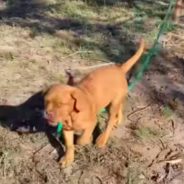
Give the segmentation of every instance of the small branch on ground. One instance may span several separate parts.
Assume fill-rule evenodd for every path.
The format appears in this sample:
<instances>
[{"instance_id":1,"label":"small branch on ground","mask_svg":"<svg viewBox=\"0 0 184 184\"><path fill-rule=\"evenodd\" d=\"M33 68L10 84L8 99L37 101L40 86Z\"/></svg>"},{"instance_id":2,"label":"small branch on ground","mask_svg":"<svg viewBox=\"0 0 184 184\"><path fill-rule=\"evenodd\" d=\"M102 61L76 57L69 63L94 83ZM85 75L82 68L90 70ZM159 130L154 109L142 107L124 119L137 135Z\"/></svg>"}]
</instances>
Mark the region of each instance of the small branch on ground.
<instances>
[{"instance_id":1,"label":"small branch on ground","mask_svg":"<svg viewBox=\"0 0 184 184\"><path fill-rule=\"evenodd\" d=\"M131 121L134 121L130 119L131 116L138 112L145 110L149 107L150 107L152 103L149 104L144 107L139 108L135 110L134 111L127 115L127 119Z\"/></svg>"}]
</instances>

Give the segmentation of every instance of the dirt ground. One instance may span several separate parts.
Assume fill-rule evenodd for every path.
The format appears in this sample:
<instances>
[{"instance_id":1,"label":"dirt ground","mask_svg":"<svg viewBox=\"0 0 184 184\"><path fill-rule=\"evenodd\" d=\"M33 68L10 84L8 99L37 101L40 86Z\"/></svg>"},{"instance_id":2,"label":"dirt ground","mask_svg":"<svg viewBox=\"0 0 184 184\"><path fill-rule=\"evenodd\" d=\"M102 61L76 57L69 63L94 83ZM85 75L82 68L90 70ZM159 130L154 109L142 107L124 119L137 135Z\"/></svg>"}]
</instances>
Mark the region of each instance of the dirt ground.
<instances>
[{"instance_id":1,"label":"dirt ground","mask_svg":"<svg viewBox=\"0 0 184 184\"><path fill-rule=\"evenodd\" d=\"M60 144L55 144L42 117L42 111L43 107L41 95L38 92L53 83L60 82L66 82L65 69L91 65L103 62L86 57L78 57L78 51L63 54L63 44L58 50L58 36L45 33L33 35L33 33L29 26L20 26L17 16L15 21L17 25L11 25L15 18L13 15L13 20L10 18L1 19L0 32L0 146L0 184L7 184L100 184L184 184L184 74L184 60L180 57L176 56L174 48L163 49L159 55L154 58L149 69L145 74L141 82L129 93L125 114L125 120L122 125L113 131L113 134L106 148L102 149L98 149L93 145L82 147L76 146L75 162L69 167L65 169L61 169L57 161L62 152ZM131 55L131 49L129 49L127 55L125 54L124 58ZM99 116L99 122L103 124L104 118ZM127 43L121 46L130 48L131 47ZM66 37L69 42L71 37ZM20 133L23 131L28 133Z\"/></svg>"}]
</instances>

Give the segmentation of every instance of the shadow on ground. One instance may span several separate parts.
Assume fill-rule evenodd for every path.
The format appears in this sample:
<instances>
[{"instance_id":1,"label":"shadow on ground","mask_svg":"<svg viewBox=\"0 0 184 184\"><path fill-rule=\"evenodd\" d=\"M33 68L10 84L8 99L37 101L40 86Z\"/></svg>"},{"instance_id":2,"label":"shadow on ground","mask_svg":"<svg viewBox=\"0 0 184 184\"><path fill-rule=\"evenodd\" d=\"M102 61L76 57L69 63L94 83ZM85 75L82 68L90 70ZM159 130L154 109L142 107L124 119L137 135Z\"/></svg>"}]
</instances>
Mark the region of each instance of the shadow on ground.
<instances>
[{"instance_id":1,"label":"shadow on ground","mask_svg":"<svg viewBox=\"0 0 184 184\"><path fill-rule=\"evenodd\" d=\"M95 22L87 18L82 15L75 14L75 11L72 15L56 16L50 16L54 12L65 12L64 2L66 1L58 2L53 4L41 3L35 0L27 1L29 0L20 0L15 2L8 0L6 8L0 11L1 23L12 26L19 26L25 28L29 27L32 31L31 37L33 38L42 33L45 33L53 35L59 31L71 31L75 33L75 37L80 38L73 44L77 47L84 48L88 50L100 50L104 54L107 59L117 62L122 62L122 60L126 60L128 58L132 55L136 48L133 33L127 31L132 24L135 25L136 29L143 31L145 28L144 24L142 20L136 20L132 22L129 22L129 19L123 21L110 23L106 22L96 21ZM150 9L150 3L146 1L144 3L149 6L148 10L141 7L136 6L142 2L138 2L134 5L133 1L127 1L124 4L123 1L112 1L113 3L107 0L107 4L111 9L111 6L117 3L122 3L121 6L125 6L127 2L128 2L130 6L137 7L135 11L138 17L140 13L140 18L146 14L153 16L151 12L147 12L152 10L152 6ZM101 40L97 40L93 39L101 32L101 37L105 37ZM98 0L95 6L99 8L103 4ZM83 37L93 38L88 40ZM91 5L90 1L87 2Z\"/></svg>"},{"instance_id":2,"label":"shadow on ground","mask_svg":"<svg viewBox=\"0 0 184 184\"><path fill-rule=\"evenodd\" d=\"M0 125L11 130L11 131L15 131L21 134L24 133L32 133L45 132L49 141L53 147L55 147L58 152L58 153L61 157L64 153L62 144L63 140L60 139L60 135L59 137L56 132L56 128L48 126L47 122L46 121L43 117L43 96L42 92L38 92L32 96L23 103L19 105L15 106L7 105L0 105Z\"/></svg>"},{"instance_id":3,"label":"shadow on ground","mask_svg":"<svg viewBox=\"0 0 184 184\"><path fill-rule=\"evenodd\" d=\"M167 57L167 56L166 52L164 55L162 52L160 56L155 58L152 62L152 64L149 69L145 74L143 85L148 89L150 90L150 97L153 99L154 103L159 104L165 107L165 108L169 107L171 109L172 113L176 113L179 117L184 118L183 111L182 113L184 106L184 84L183 79L184 67L183 63L184 63L183 59L180 59L176 57ZM147 77L148 75L152 77Z\"/></svg>"}]
</instances>

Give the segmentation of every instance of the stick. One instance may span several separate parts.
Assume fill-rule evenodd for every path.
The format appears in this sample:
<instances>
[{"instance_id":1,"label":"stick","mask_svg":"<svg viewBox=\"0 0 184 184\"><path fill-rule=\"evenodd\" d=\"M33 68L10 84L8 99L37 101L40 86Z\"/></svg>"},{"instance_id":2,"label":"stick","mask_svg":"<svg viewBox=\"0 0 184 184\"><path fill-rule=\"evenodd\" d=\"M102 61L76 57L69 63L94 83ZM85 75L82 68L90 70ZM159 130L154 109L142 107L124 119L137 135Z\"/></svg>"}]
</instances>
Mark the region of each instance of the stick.
<instances>
[{"instance_id":1,"label":"stick","mask_svg":"<svg viewBox=\"0 0 184 184\"><path fill-rule=\"evenodd\" d=\"M130 119L130 115L131 116L136 113L141 111L144 110L149 107L152 103L149 104L144 107L140 108L139 108L135 110L129 114L127 115L127 119L131 121L133 120Z\"/></svg>"}]
</instances>

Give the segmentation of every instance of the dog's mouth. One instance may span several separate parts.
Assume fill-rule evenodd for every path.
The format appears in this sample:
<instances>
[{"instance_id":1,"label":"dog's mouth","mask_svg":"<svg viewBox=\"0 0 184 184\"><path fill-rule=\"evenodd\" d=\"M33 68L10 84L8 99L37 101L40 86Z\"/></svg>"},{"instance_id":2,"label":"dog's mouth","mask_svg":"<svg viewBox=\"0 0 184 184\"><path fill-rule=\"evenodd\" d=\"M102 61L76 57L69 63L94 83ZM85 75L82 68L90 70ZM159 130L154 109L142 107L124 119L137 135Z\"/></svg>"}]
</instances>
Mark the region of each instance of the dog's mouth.
<instances>
[{"instance_id":1,"label":"dog's mouth","mask_svg":"<svg viewBox=\"0 0 184 184\"><path fill-rule=\"evenodd\" d=\"M53 126L57 126L58 125L58 121L54 121L53 119L48 118L46 119L49 125Z\"/></svg>"},{"instance_id":2,"label":"dog's mouth","mask_svg":"<svg viewBox=\"0 0 184 184\"><path fill-rule=\"evenodd\" d=\"M52 118L48 118L46 119L49 125L53 126L57 126L58 122L59 121L56 121Z\"/></svg>"},{"instance_id":3,"label":"dog's mouth","mask_svg":"<svg viewBox=\"0 0 184 184\"><path fill-rule=\"evenodd\" d=\"M49 116L44 110L43 115L44 119L46 119L49 125L53 126L57 126L58 122L58 121L53 120L55 119L54 116Z\"/></svg>"}]
</instances>

